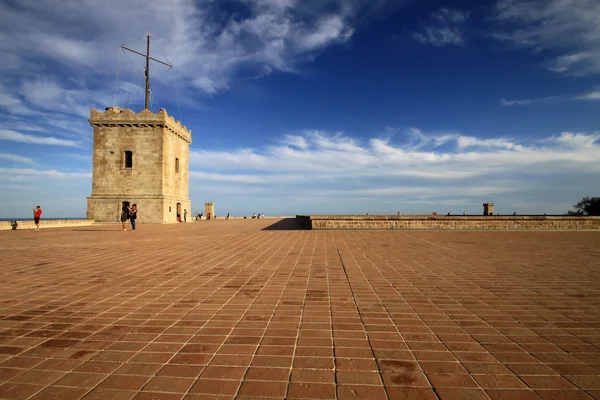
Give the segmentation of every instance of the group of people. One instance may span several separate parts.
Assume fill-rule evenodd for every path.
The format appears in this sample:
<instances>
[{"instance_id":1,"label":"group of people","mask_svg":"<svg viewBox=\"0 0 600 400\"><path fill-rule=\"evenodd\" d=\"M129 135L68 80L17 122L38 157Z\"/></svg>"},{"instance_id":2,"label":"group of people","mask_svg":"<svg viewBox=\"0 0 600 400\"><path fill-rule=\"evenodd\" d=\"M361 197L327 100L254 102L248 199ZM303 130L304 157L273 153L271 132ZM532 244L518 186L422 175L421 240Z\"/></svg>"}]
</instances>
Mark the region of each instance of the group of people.
<instances>
[{"instance_id":1,"label":"group of people","mask_svg":"<svg viewBox=\"0 0 600 400\"><path fill-rule=\"evenodd\" d=\"M258 213L259 214L255 213L254 213L252 217L252 219L255 219L264 218L264 214Z\"/></svg>"},{"instance_id":2,"label":"group of people","mask_svg":"<svg viewBox=\"0 0 600 400\"><path fill-rule=\"evenodd\" d=\"M126 204L123 204L122 209L121 216L121 220L123 231L126 231L126 224L127 220L130 220L132 231L136 231L136 222L138 209L137 208L137 204L133 204L130 206Z\"/></svg>"}]
</instances>

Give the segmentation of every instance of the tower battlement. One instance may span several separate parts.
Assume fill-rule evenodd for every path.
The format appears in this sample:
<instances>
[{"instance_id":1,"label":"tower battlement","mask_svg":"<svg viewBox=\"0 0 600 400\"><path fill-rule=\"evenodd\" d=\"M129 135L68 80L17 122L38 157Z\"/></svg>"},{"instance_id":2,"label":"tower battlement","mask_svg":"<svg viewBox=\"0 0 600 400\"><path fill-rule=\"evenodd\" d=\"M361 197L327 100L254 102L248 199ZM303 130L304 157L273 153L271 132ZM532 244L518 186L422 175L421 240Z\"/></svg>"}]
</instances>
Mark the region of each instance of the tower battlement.
<instances>
[{"instance_id":1,"label":"tower battlement","mask_svg":"<svg viewBox=\"0 0 600 400\"><path fill-rule=\"evenodd\" d=\"M178 136L182 139L191 144L192 140L192 132L188 129L172 116L168 115L165 109L160 108L159 112L155 113L145 109L137 113L129 109L124 109L116 107L107 107L104 112L99 111L92 108L90 112L90 117L89 122L94 128L99 127L138 127L165 128Z\"/></svg>"}]
</instances>

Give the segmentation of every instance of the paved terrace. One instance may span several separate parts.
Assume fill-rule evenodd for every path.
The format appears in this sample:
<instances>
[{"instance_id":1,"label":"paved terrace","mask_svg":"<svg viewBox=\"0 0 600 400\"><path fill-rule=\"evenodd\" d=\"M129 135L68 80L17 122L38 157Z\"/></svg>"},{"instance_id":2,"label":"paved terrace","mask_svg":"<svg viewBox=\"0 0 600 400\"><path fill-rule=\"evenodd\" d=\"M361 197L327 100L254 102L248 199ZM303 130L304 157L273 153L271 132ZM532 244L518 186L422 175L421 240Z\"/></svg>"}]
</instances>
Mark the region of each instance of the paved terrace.
<instances>
[{"instance_id":1,"label":"paved terrace","mask_svg":"<svg viewBox=\"0 0 600 400\"><path fill-rule=\"evenodd\" d=\"M243 399L488 399L600 399L600 232L340 231L262 230L274 223L273 219L226 221L222 220L162 226L140 226L138 232L119 232L119 226L107 226L0 232L0 398L7 399Z\"/></svg>"}]
</instances>

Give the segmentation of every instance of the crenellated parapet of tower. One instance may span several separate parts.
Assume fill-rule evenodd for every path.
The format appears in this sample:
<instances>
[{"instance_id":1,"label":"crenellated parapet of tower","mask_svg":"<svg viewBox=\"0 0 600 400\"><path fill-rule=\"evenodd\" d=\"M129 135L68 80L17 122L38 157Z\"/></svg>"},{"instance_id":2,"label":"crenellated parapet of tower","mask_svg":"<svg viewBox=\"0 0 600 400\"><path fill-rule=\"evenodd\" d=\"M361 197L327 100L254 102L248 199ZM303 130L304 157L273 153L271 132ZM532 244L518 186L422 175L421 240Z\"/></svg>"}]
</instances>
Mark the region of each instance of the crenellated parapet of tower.
<instances>
[{"instance_id":1,"label":"crenellated parapet of tower","mask_svg":"<svg viewBox=\"0 0 600 400\"><path fill-rule=\"evenodd\" d=\"M116 107L107 107L104 112L98 111L92 108L91 111L89 122L93 127L140 127L163 128L167 129L188 143L192 144L192 132L188 129L172 116L168 115L165 109L160 109L156 114L146 109L137 113L129 109L124 109Z\"/></svg>"}]
</instances>

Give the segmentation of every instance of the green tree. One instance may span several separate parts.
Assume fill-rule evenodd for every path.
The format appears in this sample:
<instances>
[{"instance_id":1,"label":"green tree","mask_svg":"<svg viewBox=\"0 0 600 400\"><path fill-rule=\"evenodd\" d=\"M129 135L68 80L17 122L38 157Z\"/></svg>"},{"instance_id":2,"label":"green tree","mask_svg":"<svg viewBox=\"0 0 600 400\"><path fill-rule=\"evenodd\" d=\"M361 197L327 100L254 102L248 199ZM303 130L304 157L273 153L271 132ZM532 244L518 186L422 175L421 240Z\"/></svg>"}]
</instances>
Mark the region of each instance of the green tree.
<instances>
[{"instance_id":1,"label":"green tree","mask_svg":"<svg viewBox=\"0 0 600 400\"><path fill-rule=\"evenodd\" d=\"M574 205L575 210L569 211L567 215L590 216L600 216L600 197L585 197L580 201Z\"/></svg>"}]
</instances>

